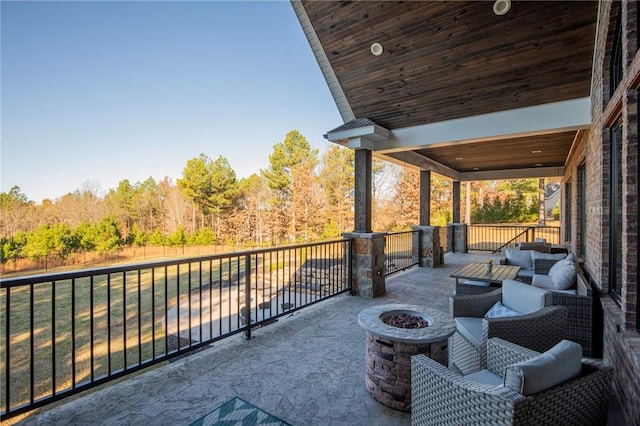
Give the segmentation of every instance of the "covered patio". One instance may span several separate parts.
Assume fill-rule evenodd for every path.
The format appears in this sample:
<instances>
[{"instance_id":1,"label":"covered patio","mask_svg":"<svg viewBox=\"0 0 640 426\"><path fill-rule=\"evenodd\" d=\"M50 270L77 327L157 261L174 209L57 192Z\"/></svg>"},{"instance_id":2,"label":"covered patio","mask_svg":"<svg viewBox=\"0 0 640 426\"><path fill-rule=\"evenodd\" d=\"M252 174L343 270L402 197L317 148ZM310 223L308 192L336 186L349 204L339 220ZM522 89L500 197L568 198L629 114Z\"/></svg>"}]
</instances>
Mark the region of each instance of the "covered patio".
<instances>
[{"instance_id":1,"label":"covered patio","mask_svg":"<svg viewBox=\"0 0 640 426\"><path fill-rule=\"evenodd\" d=\"M430 227L431 173L452 179L452 223L471 222L461 218L461 184L469 181L532 178L562 178L562 242L583 262L585 275L598 298L594 307L599 313L593 327L601 329L604 363L615 367L613 388L622 405L626 420L637 425L640 414L638 259L638 119L640 76L639 9L636 2L578 1L528 2L509 1L327 2L292 0L292 4L343 120L325 134L326 139L355 150L355 238L377 238L371 226L371 166L373 156L401 164L420 171L420 210L418 227L427 232ZM353 282L358 294L375 296L383 283ZM437 259L438 240L428 238L422 241L422 251ZM377 276L373 266L369 275Z\"/></svg>"},{"instance_id":2,"label":"covered patio","mask_svg":"<svg viewBox=\"0 0 640 426\"><path fill-rule=\"evenodd\" d=\"M263 328L253 331L254 338L248 341L238 335L217 343L199 352L79 396L15 419L23 424L129 424L188 425L231 398L237 396L294 425L409 425L411 420L410 414L392 410L375 401L365 389L365 331L358 326L357 315L361 310L376 305L394 303L419 304L449 314L449 298L456 284L450 274L468 262L486 260L487 254L466 254L446 253L444 265L437 268L414 268L387 277L385 296L372 298L343 295L305 309ZM614 400L609 415L609 425L624 424L616 404Z\"/></svg>"}]
</instances>

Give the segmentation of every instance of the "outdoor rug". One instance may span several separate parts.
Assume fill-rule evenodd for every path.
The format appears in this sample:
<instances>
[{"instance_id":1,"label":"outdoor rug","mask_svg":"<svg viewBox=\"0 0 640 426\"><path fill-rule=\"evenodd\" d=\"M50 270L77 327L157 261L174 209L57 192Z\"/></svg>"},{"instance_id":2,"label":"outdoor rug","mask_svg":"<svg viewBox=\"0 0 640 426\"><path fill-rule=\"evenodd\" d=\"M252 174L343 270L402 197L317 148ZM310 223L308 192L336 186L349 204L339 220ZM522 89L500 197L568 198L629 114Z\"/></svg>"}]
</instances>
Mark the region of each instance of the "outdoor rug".
<instances>
[{"instance_id":1,"label":"outdoor rug","mask_svg":"<svg viewBox=\"0 0 640 426\"><path fill-rule=\"evenodd\" d=\"M293 426L288 423L266 412L252 404L238 397L234 397L209 413L191 424L190 426L241 426L265 425L278 426Z\"/></svg>"}]
</instances>

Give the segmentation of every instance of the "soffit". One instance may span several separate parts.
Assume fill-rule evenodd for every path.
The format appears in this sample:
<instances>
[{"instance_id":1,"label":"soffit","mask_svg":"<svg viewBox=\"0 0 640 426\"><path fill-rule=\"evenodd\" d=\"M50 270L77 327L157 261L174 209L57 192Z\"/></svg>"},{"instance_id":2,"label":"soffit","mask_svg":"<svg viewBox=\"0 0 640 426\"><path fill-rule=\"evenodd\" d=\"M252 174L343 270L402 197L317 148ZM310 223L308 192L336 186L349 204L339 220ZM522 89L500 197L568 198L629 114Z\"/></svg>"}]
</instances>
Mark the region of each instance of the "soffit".
<instances>
[{"instance_id":1,"label":"soffit","mask_svg":"<svg viewBox=\"0 0 640 426\"><path fill-rule=\"evenodd\" d=\"M514 1L510 11L505 16L496 16L492 10L492 2L427 1L413 2L366 1L358 2L304 1L293 3L309 39L311 34L317 43L312 45L328 83L339 87L342 100L332 91L345 121L349 118L367 118L389 130L412 128L431 124L590 97L592 59L598 2L562 1ZM547 157L545 167L564 163L577 129L543 129L539 135L501 137L465 145L429 146L403 148L418 156L426 156L461 172L481 166L496 170L502 168L516 169L525 163L539 164L532 159L520 160L518 154L545 149ZM385 47L382 55L374 57L369 48L375 41ZM487 152L512 154L511 163L504 159L508 154L487 156ZM456 157L466 158L462 163L451 162Z\"/></svg>"}]
</instances>

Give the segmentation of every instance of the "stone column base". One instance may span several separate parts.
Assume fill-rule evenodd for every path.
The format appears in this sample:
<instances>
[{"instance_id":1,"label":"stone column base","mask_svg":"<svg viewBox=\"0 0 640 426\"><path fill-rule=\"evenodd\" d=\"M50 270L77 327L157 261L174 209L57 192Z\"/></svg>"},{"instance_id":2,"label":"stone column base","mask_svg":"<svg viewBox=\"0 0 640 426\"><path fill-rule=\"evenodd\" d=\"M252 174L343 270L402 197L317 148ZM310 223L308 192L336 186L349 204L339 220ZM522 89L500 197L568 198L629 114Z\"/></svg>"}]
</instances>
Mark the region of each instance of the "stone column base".
<instances>
[{"instance_id":1,"label":"stone column base","mask_svg":"<svg viewBox=\"0 0 640 426\"><path fill-rule=\"evenodd\" d=\"M353 274L352 289L352 293L358 295L366 297L378 297L382 296L386 293L385 284L385 272L384 268L385 260L385 241L386 233L354 233L343 233L343 238L350 238L354 239L354 244L352 262Z\"/></svg>"},{"instance_id":2,"label":"stone column base","mask_svg":"<svg viewBox=\"0 0 640 426\"><path fill-rule=\"evenodd\" d=\"M440 242L440 227L436 226L413 226L411 229L420 231L419 242L420 251L419 254L419 265L422 267L436 267L442 264L442 248Z\"/></svg>"}]
</instances>

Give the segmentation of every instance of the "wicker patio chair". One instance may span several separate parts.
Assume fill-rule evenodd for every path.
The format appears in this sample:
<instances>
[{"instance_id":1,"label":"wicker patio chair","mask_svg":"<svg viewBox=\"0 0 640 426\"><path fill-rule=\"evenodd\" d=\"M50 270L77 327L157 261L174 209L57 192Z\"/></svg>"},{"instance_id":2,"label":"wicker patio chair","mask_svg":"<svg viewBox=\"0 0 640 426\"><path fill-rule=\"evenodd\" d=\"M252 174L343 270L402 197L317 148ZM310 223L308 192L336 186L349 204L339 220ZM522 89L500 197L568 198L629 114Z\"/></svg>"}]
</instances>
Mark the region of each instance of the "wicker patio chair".
<instances>
[{"instance_id":1,"label":"wicker patio chair","mask_svg":"<svg viewBox=\"0 0 640 426\"><path fill-rule=\"evenodd\" d=\"M609 395L611 391L612 369L598 362L583 359L581 371L577 377L530 395L526 395L508 385L475 381L478 376L464 377L423 355L416 355L411 358L411 382L412 392L411 411L412 425L552 425L604 425L607 421ZM538 353L494 337L487 342L488 375L497 375L499 380L503 380L505 370L508 366L536 357Z\"/></svg>"},{"instance_id":2,"label":"wicker patio chair","mask_svg":"<svg viewBox=\"0 0 640 426\"><path fill-rule=\"evenodd\" d=\"M454 296L450 298L450 312L456 322L457 330L449 342L450 364L465 374L486 368L486 345L489 338L498 337L530 349L542 352L547 350L564 338L567 326L567 308L560 306L551 306L551 293L514 280L504 280L502 288L486 294L462 296ZM484 318L486 313L499 301L504 302L507 307L517 310L522 315L498 318ZM509 306L513 303L514 294L526 300L518 307ZM504 291L508 301L502 296Z\"/></svg>"},{"instance_id":3,"label":"wicker patio chair","mask_svg":"<svg viewBox=\"0 0 640 426\"><path fill-rule=\"evenodd\" d=\"M591 286L584 275L582 270L579 266L575 268L577 272L575 294L564 292L551 291L551 305L565 306L568 310L567 329L566 339L573 341L581 345L583 350L583 356L590 357L594 356L593 349L593 296ZM536 259L534 262L534 274L547 275L552 266L558 261L556 260Z\"/></svg>"}]
</instances>

